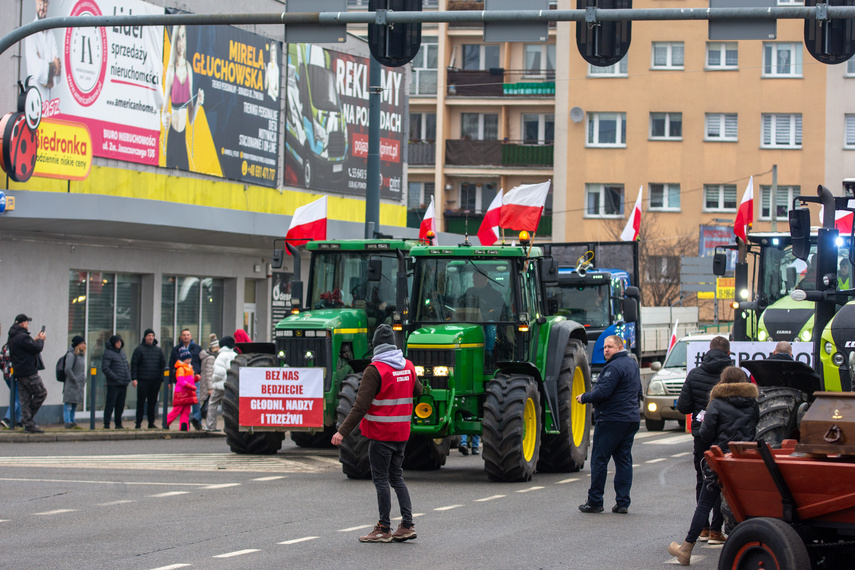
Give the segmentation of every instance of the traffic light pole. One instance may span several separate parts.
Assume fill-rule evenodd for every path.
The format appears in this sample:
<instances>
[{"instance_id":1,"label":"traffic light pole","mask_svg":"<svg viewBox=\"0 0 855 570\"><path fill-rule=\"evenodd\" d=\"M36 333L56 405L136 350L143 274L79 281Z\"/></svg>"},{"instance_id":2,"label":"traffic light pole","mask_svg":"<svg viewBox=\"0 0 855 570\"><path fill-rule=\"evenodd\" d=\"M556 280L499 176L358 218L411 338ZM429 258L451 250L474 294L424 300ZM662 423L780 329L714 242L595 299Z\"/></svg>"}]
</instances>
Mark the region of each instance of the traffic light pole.
<instances>
[{"instance_id":1,"label":"traffic light pole","mask_svg":"<svg viewBox=\"0 0 855 570\"><path fill-rule=\"evenodd\" d=\"M364 235L365 239L374 239L373 232L379 231L379 201L381 180L380 165L380 114L381 92L381 65L372 55L369 65L369 114L368 137L367 174L365 225Z\"/></svg>"}]
</instances>

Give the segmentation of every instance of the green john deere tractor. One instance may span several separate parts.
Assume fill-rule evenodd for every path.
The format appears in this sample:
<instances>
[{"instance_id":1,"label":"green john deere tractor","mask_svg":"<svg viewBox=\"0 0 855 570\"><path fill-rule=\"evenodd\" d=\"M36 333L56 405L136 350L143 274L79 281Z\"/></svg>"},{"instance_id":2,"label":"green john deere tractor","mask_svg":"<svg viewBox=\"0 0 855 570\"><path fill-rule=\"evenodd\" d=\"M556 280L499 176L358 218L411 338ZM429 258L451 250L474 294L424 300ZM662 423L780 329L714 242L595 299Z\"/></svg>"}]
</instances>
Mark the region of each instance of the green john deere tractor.
<instances>
[{"instance_id":1,"label":"green john deere tractor","mask_svg":"<svg viewBox=\"0 0 855 570\"><path fill-rule=\"evenodd\" d=\"M362 372L370 361L370 340L378 324L399 322L405 310L407 285L405 255L412 245L401 240L310 241L307 247L311 254L306 310L301 310L302 288L299 273L299 255L295 248L289 247L295 256L295 276L291 286L292 314L276 324L274 343L254 343L238 346L243 352L233 362L226 381L223 414L227 444L235 453L274 454L281 448L286 429L255 426L241 426L239 419L240 367L283 367L324 368L323 398L324 406L324 427L310 430L289 429L293 442L304 447L328 446L336 427L336 412L340 398L353 401ZM281 250L277 250L273 261L281 260Z\"/></svg>"}]
</instances>

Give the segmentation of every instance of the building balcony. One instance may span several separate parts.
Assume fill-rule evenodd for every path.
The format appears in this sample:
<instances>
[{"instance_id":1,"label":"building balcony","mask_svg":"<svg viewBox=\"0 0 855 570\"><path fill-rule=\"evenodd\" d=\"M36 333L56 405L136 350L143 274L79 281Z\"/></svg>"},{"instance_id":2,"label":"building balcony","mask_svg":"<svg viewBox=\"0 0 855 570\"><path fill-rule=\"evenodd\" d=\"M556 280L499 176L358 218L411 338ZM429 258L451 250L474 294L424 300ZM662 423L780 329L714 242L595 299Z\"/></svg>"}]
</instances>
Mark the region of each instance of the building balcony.
<instances>
[{"instance_id":1,"label":"building balcony","mask_svg":"<svg viewBox=\"0 0 855 570\"><path fill-rule=\"evenodd\" d=\"M484 218L484 213L477 213L467 210L445 210L444 215L446 232L458 234L462 235L468 233L470 240L474 243L478 241L472 239L477 233ZM549 238L552 234L552 213L544 213L540 220L535 237L544 238ZM510 230L505 232L505 241L509 244L513 241L518 239L518 233Z\"/></svg>"},{"instance_id":2,"label":"building balcony","mask_svg":"<svg viewBox=\"0 0 855 570\"><path fill-rule=\"evenodd\" d=\"M522 141L473 140L446 140L446 166L508 166L549 168L553 167L554 146L551 142L547 144L529 144Z\"/></svg>"},{"instance_id":3,"label":"building balcony","mask_svg":"<svg viewBox=\"0 0 855 570\"><path fill-rule=\"evenodd\" d=\"M408 144L408 164L412 166L432 166L436 164L436 142L432 141L410 141Z\"/></svg>"},{"instance_id":4,"label":"building balcony","mask_svg":"<svg viewBox=\"0 0 855 570\"><path fill-rule=\"evenodd\" d=\"M347 0L347 6L349 10L368 10L369 6L369 0ZM439 0L423 0L422 5L423 9L437 9L439 5ZM483 3L481 3L482 7Z\"/></svg>"},{"instance_id":5,"label":"building balcony","mask_svg":"<svg viewBox=\"0 0 855 570\"><path fill-rule=\"evenodd\" d=\"M505 70L501 68L495 68L488 70L461 70L452 68L447 70L448 96L479 97L502 97L506 96L521 97L555 97L555 72L551 70L540 71L530 70Z\"/></svg>"}]
</instances>

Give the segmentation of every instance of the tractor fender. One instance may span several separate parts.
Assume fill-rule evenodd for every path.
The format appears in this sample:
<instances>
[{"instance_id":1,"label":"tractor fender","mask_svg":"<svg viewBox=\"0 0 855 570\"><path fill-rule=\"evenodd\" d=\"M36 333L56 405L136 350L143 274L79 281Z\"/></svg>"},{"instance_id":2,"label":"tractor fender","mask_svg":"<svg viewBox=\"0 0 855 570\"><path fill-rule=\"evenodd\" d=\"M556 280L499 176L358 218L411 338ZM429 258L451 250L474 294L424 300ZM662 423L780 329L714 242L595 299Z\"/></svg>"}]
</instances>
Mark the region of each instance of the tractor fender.
<instances>
[{"instance_id":1,"label":"tractor fender","mask_svg":"<svg viewBox=\"0 0 855 570\"><path fill-rule=\"evenodd\" d=\"M560 373L566 346L571 338L579 340L583 346L587 345L587 335L583 327L574 321L565 320L553 323L550 330L545 361L544 391L550 408L557 419L558 401L557 380Z\"/></svg>"}]
</instances>

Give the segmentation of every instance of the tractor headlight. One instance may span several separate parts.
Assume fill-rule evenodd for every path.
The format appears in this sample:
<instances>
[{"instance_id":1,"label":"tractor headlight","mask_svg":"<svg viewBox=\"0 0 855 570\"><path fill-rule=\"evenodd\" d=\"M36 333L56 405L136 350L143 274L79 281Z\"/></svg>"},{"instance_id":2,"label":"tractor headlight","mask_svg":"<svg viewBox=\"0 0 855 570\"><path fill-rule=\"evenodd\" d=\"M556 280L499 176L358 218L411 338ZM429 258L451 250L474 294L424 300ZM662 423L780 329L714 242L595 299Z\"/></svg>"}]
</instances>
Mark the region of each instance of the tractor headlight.
<instances>
[{"instance_id":1,"label":"tractor headlight","mask_svg":"<svg viewBox=\"0 0 855 570\"><path fill-rule=\"evenodd\" d=\"M758 338L760 341L764 341L768 339L768 334L765 330L760 330L758 333Z\"/></svg>"},{"instance_id":2,"label":"tractor headlight","mask_svg":"<svg viewBox=\"0 0 855 570\"><path fill-rule=\"evenodd\" d=\"M834 347L833 343L830 342L826 342L824 346L825 352L830 355L834 352Z\"/></svg>"},{"instance_id":3,"label":"tractor headlight","mask_svg":"<svg viewBox=\"0 0 855 570\"><path fill-rule=\"evenodd\" d=\"M800 335L801 339L806 342L811 341L812 333L810 330L804 330Z\"/></svg>"},{"instance_id":4,"label":"tractor headlight","mask_svg":"<svg viewBox=\"0 0 855 570\"><path fill-rule=\"evenodd\" d=\"M313 351L310 350L305 352L305 355L304 355L307 360L312 360L314 359L314 355Z\"/></svg>"},{"instance_id":5,"label":"tractor headlight","mask_svg":"<svg viewBox=\"0 0 855 570\"><path fill-rule=\"evenodd\" d=\"M424 367L422 366L417 365L416 364L415 369L417 376L421 377L424 376Z\"/></svg>"},{"instance_id":6,"label":"tractor headlight","mask_svg":"<svg viewBox=\"0 0 855 570\"><path fill-rule=\"evenodd\" d=\"M658 396L666 394L665 390L664 385L661 381L653 381L649 383L647 394L653 396Z\"/></svg>"},{"instance_id":7,"label":"tractor headlight","mask_svg":"<svg viewBox=\"0 0 855 570\"><path fill-rule=\"evenodd\" d=\"M442 376L444 377L449 376L450 368L446 366L436 366L433 370L434 376Z\"/></svg>"},{"instance_id":8,"label":"tractor headlight","mask_svg":"<svg viewBox=\"0 0 855 570\"><path fill-rule=\"evenodd\" d=\"M839 352L836 352L832 357L832 363L837 367L842 367L846 360L843 354Z\"/></svg>"}]
</instances>

